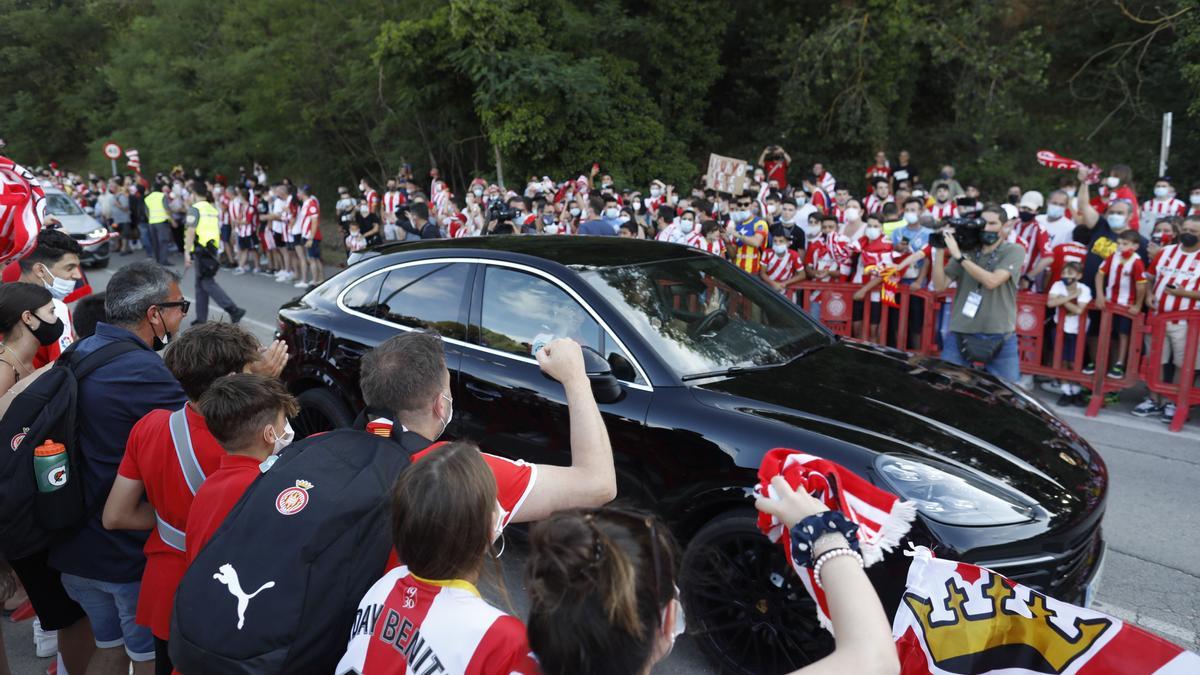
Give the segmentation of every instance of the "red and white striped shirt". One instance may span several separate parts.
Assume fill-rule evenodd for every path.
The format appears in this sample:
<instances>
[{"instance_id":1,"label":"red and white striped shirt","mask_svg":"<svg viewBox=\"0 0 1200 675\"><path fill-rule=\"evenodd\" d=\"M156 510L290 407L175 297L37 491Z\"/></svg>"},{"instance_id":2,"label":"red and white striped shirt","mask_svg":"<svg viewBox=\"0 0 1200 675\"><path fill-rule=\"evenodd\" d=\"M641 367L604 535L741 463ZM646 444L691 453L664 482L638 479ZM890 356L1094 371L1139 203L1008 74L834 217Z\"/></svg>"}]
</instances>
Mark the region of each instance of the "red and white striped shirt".
<instances>
[{"instance_id":1,"label":"red and white striped shirt","mask_svg":"<svg viewBox=\"0 0 1200 675\"><path fill-rule=\"evenodd\" d=\"M385 223L390 223L395 221L396 217L395 213L397 208L405 203L406 199L404 194L398 190L384 192L383 201L383 211L382 218Z\"/></svg>"},{"instance_id":2,"label":"red and white striped shirt","mask_svg":"<svg viewBox=\"0 0 1200 675\"><path fill-rule=\"evenodd\" d=\"M299 212L296 223L293 227L293 233L298 233L306 240L316 238L316 231L319 225L319 202L315 196L309 196L304 202Z\"/></svg>"},{"instance_id":3,"label":"red and white striped shirt","mask_svg":"<svg viewBox=\"0 0 1200 675\"><path fill-rule=\"evenodd\" d=\"M231 219L229 210L231 202L228 191L222 190L220 196L217 200L218 218L219 225L231 225Z\"/></svg>"},{"instance_id":4,"label":"red and white striped shirt","mask_svg":"<svg viewBox=\"0 0 1200 675\"><path fill-rule=\"evenodd\" d=\"M520 620L501 611L482 599L473 584L460 580L435 581L418 578L404 566L390 571L375 583L363 597L355 616L347 650L335 670L338 675L353 673L364 675L435 675L439 673L473 675L535 675L539 672L530 651L525 628Z\"/></svg>"},{"instance_id":5,"label":"red and white striped shirt","mask_svg":"<svg viewBox=\"0 0 1200 675\"><path fill-rule=\"evenodd\" d=\"M246 220L253 228L257 228L259 221L258 205L260 198L257 192L252 190L248 192L247 213Z\"/></svg>"},{"instance_id":6,"label":"red and white striped shirt","mask_svg":"<svg viewBox=\"0 0 1200 675\"><path fill-rule=\"evenodd\" d=\"M891 195L881 201L876 195L872 193L866 199L864 206L867 214L874 214L879 213L882 209L883 204L888 203L895 203L895 198Z\"/></svg>"},{"instance_id":7,"label":"red and white striped shirt","mask_svg":"<svg viewBox=\"0 0 1200 675\"><path fill-rule=\"evenodd\" d=\"M1101 265L1099 271L1105 275L1105 300L1124 306L1131 306L1136 298L1137 284L1146 282L1145 267L1140 257L1132 250L1127 257L1118 252L1108 257Z\"/></svg>"},{"instance_id":8,"label":"red and white striped shirt","mask_svg":"<svg viewBox=\"0 0 1200 675\"><path fill-rule=\"evenodd\" d=\"M944 203L934 203L929 209L930 214L934 217L935 222L939 222L944 219L958 216L958 208L956 203L948 200Z\"/></svg>"},{"instance_id":9,"label":"red and white striped shirt","mask_svg":"<svg viewBox=\"0 0 1200 675\"><path fill-rule=\"evenodd\" d=\"M810 197L809 202L823 214L829 213L831 206L834 202L823 189L818 188ZM837 208L835 205L833 208Z\"/></svg>"},{"instance_id":10,"label":"red and white striped shirt","mask_svg":"<svg viewBox=\"0 0 1200 675\"><path fill-rule=\"evenodd\" d=\"M790 249L782 256L776 254L773 248L767 248L762 257L762 265L761 269L770 280L777 282L785 282L798 274L804 268L799 252ZM790 299L795 300L795 290L784 289L784 295Z\"/></svg>"},{"instance_id":11,"label":"red and white striped shirt","mask_svg":"<svg viewBox=\"0 0 1200 675\"><path fill-rule=\"evenodd\" d=\"M834 204L832 208L832 213L837 220L839 226L844 226L846 223L845 209L841 206Z\"/></svg>"},{"instance_id":12,"label":"red and white striped shirt","mask_svg":"<svg viewBox=\"0 0 1200 675\"><path fill-rule=\"evenodd\" d=\"M833 235L822 235L811 243L806 250L805 264L815 270L826 271L834 271L840 273L831 277L827 277L817 280L829 282L837 282L842 281L841 276L843 261L850 257L849 242L843 235L837 234Z\"/></svg>"},{"instance_id":13,"label":"red and white striped shirt","mask_svg":"<svg viewBox=\"0 0 1200 675\"><path fill-rule=\"evenodd\" d=\"M852 283L863 283L869 280L864 274L867 267L876 266L892 253L893 247L889 240L883 236L873 241L864 236L858 240L858 246L860 253L854 275L852 279Z\"/></svg>"},{"instance_id":14,"label":"red and white striped shirt","mask_svg":"<svg viewBox=\"0 0 1200 675\"><path fill-rule=\"evenodd\" d=\"M249 212L248 203L243 199L239 197L230 202L229 209L231 223L236 229L236 235L239 237L248 237L253 235L254 231L253 225L248 222L248 214Z\"/></svg>"},{"instance_id":15,"label":"red and white striped shirt","mask_svg":"<svg viewBox=\"0 0 1200 675\"><path fill-rule=\"evenodd\" d=\"M370 212L377 213L380 205L380 198L378 192L373 189L369 189L364 192L364 200L368 205Z\"/></svg>"},{"instance_id":16,"label":"red and white striped shirt","mask_svg":"<svg viewBox=\"0 0 1200 675\"><path fill-rule=\"evenodd\" d=\"M1074 241L1070 241L1053 247L1052 252L1052 260L1047 281L1047 286L1053 286L1061 277L1063 268L1067 262L1075 262L1082 266L1089 251L1085 245Z\"/></svg>"},{"instance_id":17,"label":"red and white striped shirt","mask_svg":"<svg viewBox=\"0 0 1200 675\"><path fill-rule=\"evenodd\" d=\"M1148 274L1154 278L1153 293L1158 305L1158 312L1184 311L1193 309L1196 301L1189 299L1167 294L1167 286L1172 285L1181 290L1200 291L1200 249L1189 253L1178 244L1172 244L1163 248L1152 262Z\"/></svg>"},{"instance_id":18,"label":"red and white striped shirt","mask_svg":"<svg viewBox=\"0 0 1200 675\"><path fill-rule=\"evenodd\" d=\"M829 194L833 194L835 191L837 183L836 179L832 174L827 171L816 177L817 186Z\"/></svg>"},{"instance_id":19,"label":"red and white striped shirt","mask_svg":"<svg viewBox=\"0 0 1200 675\"><path fill-rule=\"evenodd\" d=\"M471 236L472 234L468 225L468 219L464 214L460 213L450 217L450 221L447 230L449 238L458 238Z\"/></svg>"},{"instance_id":20,"label":"red and white striped shirt","mask_svg":"<svg viewBox=\"0 0 1200 675\"><path fill-rule=\"evenodd\" d=\"M892 174L892 169L888 166L882 166L872 165L865 172L867 187L866 191L868 195L873 195L876 181L876 179L881 178L888 180Z\"/></svg>"},{"instance_id":21,"label":"red and white striped shirt","mask_svg":"<svg viewBox=\"0 0 1200 675\"><path fill-rule=\"evenodd\" d=\"M1024 264L1022 270L1022 275L1029 274L1041 259L1052 254L1049 234L1036 219L1026 222L1018 222L1013 231L1015 242L1022 246L1026 252Z\"/></svg>"},{"instance_id":22,"label":"red and white striped shirt","mask_svg":"<svg viewBox=\"0 0 1200 675\"><path fill-rule=\"evenodd\" d=\"M1172 198L1168 200L1163 200L1153 199L1145 201L1142 205L1143 219L1147 219L1155 222L1163 218L1174 216L1183 216L1188 208L1184 202L1176 198Z\"/></svg>"},{"instance_id":23,"label":"red and white striped shirt","mask_svg":"<svg viewBox=\"0 0 1200 675\"><path fill-rule=\"evenodd\" d=\"M689 244L699 249L716 256L721 257L725 257L726 251L726 245L723 239L719 238L711 242L705 237L697 235L700 241L693 243L689 239Z\"/></svg>"}]
</instances>

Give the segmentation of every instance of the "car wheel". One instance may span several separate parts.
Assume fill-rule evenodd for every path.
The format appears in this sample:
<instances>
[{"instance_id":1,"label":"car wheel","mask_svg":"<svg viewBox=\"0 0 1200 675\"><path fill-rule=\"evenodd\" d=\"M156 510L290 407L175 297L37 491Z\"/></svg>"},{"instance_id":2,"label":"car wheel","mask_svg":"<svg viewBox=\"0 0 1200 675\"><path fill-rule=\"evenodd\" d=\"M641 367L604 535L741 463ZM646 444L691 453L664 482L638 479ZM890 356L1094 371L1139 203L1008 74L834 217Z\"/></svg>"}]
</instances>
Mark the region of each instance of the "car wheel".
<instances>
[{"instance_id":1,"label":"car wheel","mask_svg":"<svg viewBox=\"0 0 1200 675\"><path fill-rule=\"evenodd\" d=\"M297 439L301 439L314 434L350 426L354 418L343 402L330 390L319 386L302 392L296 397L300 410L291 422Z\"/></svg>"},{"instance_id":2,"label":"car wheel","mask_svg":"<svg viewBox=\"0 0 1200 675\"><path fill-rule=\"evenodd\" d=\"M722 672L769 675L790 672L814 662L832 651L833 639L817 622L814 603L795 574L788 568L781 546L771 542L758 530L754 512L738 511L718 516L700 529L690 542L681 562L681 584L689 633L694 635L705 654L719 665Z\"/></svg>"}]
</instances>

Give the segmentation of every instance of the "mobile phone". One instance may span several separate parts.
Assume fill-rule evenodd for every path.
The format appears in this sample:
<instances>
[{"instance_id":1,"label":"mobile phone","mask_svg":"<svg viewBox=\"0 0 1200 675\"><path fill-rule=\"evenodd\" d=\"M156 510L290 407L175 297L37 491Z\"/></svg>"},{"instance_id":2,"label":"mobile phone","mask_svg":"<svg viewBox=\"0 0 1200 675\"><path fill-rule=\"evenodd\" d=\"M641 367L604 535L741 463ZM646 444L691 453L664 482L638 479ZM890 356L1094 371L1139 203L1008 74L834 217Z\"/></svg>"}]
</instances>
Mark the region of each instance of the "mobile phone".
<instances>
[{"instance_id":1,"label":"mobile phone","mask_svg":"<svg viewBox=\"0 0 1200 675\"><path fill-rule=\"evenodd\" d=\"M1173 290L1176 290L1177 288L1178 287L1174 284L1168 284L1167 283L1166 288Z\"/></svg>"}]
</instances>

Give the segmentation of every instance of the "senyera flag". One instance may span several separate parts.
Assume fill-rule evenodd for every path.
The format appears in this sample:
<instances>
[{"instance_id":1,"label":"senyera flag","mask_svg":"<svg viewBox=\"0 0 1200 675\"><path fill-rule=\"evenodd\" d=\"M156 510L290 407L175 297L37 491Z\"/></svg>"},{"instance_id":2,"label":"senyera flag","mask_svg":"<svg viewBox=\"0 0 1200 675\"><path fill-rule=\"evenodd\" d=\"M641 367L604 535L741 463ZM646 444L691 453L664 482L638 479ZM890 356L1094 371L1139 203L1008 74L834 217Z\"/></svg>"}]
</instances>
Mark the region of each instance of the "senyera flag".
<instances>
[{"instance_id":1,"label":"senyera flag","mask_svg":"<svg viewBox=\"0 0 1200 675\"><path fill-rule=\"evenodd\" d=\"M907 588L892 626L903 675L955 675L968 674L1021 675L1044 674L1069 675L1179 675L1200 673L1200 657L1155 635L1103 613L1055 600L987 569L970 564L934 558L928 548L915 547L907 579Z\"/></svg>"},{"instance_id":2,"label":"senyera flag","mask_svg":"<svg viewBox=\"0 0 1200 675\"><path fill-rule=\"evenodd\" d=\"M970 564L935 558L926 547L912 547L905 591L893 623L893 632L903 675L1179 675L1200 673L1200 657L1144 630L1102 613L1055 600L987 569ZM860 526L859 537L865 565L871 566L899 544L915 515L912 506L835 463L793 450L775 449L768 452L760 466L756 494L774 496L769 484L772 478L781 474L794 489L806 489L830 508L840 510ZM772 540L782 543L788 561L816 602L820 624L831 630L826 598L807 567L800 566L791 556L787 529L773 517L759 513L758 527Z\"/></svg>"},{"instance_id":3,"label":"senyera flag","mask_svg":"<svg viewBox=\"0 0 1200 675\"><path fill-rule=\"evenodd\" d=\"M44 192L31 172L7 158L0 156L0 264L23 257L35 246L37 233L40 229L45 215L46 202Z\"/></svg>"},{"instance_id":4,"label":"senyera flag","mask_svg":"<svg viewBox=\"0 0 1200 675\"><path fill-rule=\"evenodd\" d=\"M1039 164L1051 168L1065 170L1070 170L1085 167L1089 169L1088 179L1090 183L1098 182L1102 169L1094 164L1088 165L1081 161L1068 158L1048 150L1040 150L1036 153L1036 157Z\"/></svg>"}]
</instances>

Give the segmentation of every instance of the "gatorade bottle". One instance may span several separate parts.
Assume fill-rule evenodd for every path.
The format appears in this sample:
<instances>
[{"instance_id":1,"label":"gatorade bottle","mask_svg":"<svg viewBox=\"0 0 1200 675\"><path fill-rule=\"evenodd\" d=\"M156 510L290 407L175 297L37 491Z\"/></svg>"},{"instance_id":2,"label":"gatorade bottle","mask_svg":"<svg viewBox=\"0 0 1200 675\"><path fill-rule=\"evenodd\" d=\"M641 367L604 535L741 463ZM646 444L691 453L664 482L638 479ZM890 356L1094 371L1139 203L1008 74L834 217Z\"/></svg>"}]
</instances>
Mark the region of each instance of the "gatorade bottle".
<instances>
[{"instance_id":1,"label":"gatorade bottle","mask_svg":"<svg viewBox=\"0 0 1200 675\"><path fill-rule=\"evenodd\" d=\"M68 476L68 458L65 445L55 442L51 439L47 439L42 445L34 449L34 469L39 492L46 493L54 492L66 484Z\"/></svg>"}]
</instances>

